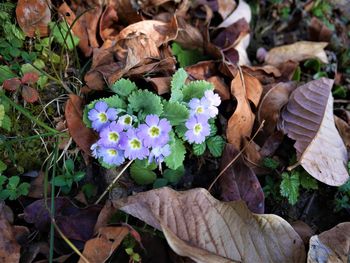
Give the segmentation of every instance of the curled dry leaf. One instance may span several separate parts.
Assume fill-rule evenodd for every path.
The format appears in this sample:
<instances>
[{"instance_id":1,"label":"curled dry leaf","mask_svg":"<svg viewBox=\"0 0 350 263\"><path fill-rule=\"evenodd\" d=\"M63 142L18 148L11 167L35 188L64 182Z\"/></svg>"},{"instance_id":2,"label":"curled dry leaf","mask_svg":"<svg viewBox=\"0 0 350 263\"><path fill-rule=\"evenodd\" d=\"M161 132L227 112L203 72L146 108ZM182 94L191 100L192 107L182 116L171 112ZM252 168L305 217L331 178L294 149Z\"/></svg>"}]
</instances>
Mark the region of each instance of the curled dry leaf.
<instances>
[{"instance_id":1,"label":"curled dry leaf","mask_svg":"<svg viewBox=\"0 0 350 263\"><path fill-rule=\"evenodd\" d=\"M66 3L65 1L59 8L58 11L65 19L70 26L73 25L72 30L75 36L79 37L79 43L78 45L80 49L81 49L85 56L90 56L92 52L92 48L89 43L88 33L87 32L86 23L83 22L84 18L84 16L77 19L75 14Z\"/></svg>"},{"instance_id":2,"label":"curled dry leaf","mask_svg":"<svg viewBox=\"0 0 350 263\"><path fill-rule=\"evenodd\" d=\"M205 189L194 189L181 192L177 192L169 188L162 188L137 194L126 199L113 200L114 205L123 211L140 219L159 230L163 230L169 244L179 255L189 257L197 262L230 262L234 261L243 262L302 262L306 259L303 242L290 225L283 219L275 215L260 215L252 214L243 202L239 201L233 202L221 202L212 197Z\"/></svg>"},{"instance_id":3,"label":"curled dry leaf","mask_svg":"<svg viewBox=\"0 0 350 263\"><path fill-rule=\"evenodd\" d=\"M259 106L257 116L260 123L265 119L265 124L263 130L267 135L271 135L275 131L282 107L288 102L289 96L292 91L296 88L296 83L292 82L286 82L284 83L282 82L277 84L267 91L266 95L262 99Z\"/></svg>"},{"instance_id":4,"label":"curled dry leaf","mask_svg":"<svg viewBox=\"0 0 350 263\"><path fill-rule=\"evenodd\" d=\"M299 235L303 241L306 247L307 245L308 247L309 241L310 239L315 232L314 231L309 225L304 222L300 220L298 220L291 223L291 224L294 229Z\"/></svg>"},{"instance_id":5,"label":"curled dry leaf","mask_svg":"<svg viewBox=\"0 0 350 263\"><path fill-rule=\"evenodd\" d=\"M251 101L257 108L262 92L262 86L258 80L252 76L243 72L243 81L241 78L241 74L238 72L234 79L232 80L231 85L231 91L232 95L236 97L237 102L237 106L235 111L229 120L227 129L226 133L228 142L234 145L236 149L240 149L241 145L241 141L243 137L250 137L253 126L255 117L250 106L249 101Z\"/></svg>"},{"instance_id":6,"label":"curled dry leaf","mask_svg":"<svg viewBox=\"0 0 350 263\"><path fill-rule=\"evenodd\" d=\"M89 261L91 263L102 263L107 261L107 260L118 247L122 241L129 233L129 228L125 226L111 226L109 227L103 227L99 229L98 233L96 238L91 239L86 242L84 247L83 254ZM82 258L79 261L79 263L86 263Z\"/></svg>"},{"instance_id":7,"label":"curled dry leaf","mask_svg":"<svg viewBox=\"0 0 350 263\"><path fill-rule=\"evenodd\" d=\"M304 61L308 59L317 58L324 63L328 63L328 59L324 49L328 44L327 42L318 42L304 41L300 41L289 45L285 45L278 47L272 48L267 54L265 58L265 63L271 65L278 66L290 60L296 62Z\"/></svg>"},{"instance_id":8,"label":"curled dry leaf","mask_svg":"<svg viewBox=\"0 0 350 263\"><path fill-rule=\"evenodd\" d=\"M249 23L250 23L251 19L251 11L250 7L245 1L241 0L239 0L239 3L236 9L217 27L227 27L231 25L239 20L243 18Z\"/></svg>"},{"instance_id":9,"label":"curled dry leaf","mask_svg":"<svg viewBox=\"0 0 350 263\"><path fill-rule=\"evenodd\" d=\"M82 98L76 95L71 94L69 99L66 104L65 109L65 116L67 123L68 130L71 136L78 146L82 150L87 154L91 154L90 147L97 139L96 135L94 134L92 130L86 127L82 120L83 114L83 105Z\"/></svg>"},{"instance_id":10,"label":"curled dry leaf","mask_svg":"<svg viewBox=\"0 0 350 263\"><path fill-rule=\"evenodd\" d=\"M350 125L342 119L336 116L334 116L336 126L339 132L341 137L345 144L348 149L350 149Z\"/></svg>"},{"instance_id":11,"label":"curled dry leaf","mask_svg":"<svg viewBox=\"0 0 350 263\"><path fill-rule=\"evenodd\" d=\"M258 179L252 169L247 166L243 161L243 160L240 156L239 159L226 170L222 175L219 180L219 184L221 189L221 198L225 201L229 201L244 200L249 208L252 212L261 214L264 213L264 194ZM227 144L224 149L223 154L221 159L220 170L223 170L236 156L239 152L233 145Z\"/></svg>"},{"instance_id":12,"label":"curled dry leaf","mask_svg":"<svg viewBox=\"0 0 350 263\"><path fill-rule=\"evenodd\" d=\"M19 0L16 7L16 17L19 25L25 34L25 35L29 37L33 37L38 34L42 37L48 35L49 31L48 24L51 20L51 13L49 5L51 1L47 0Z\"/></svg>"},{"instance_id":13,"label":"curled dry leaf","mask_svg":"<svg viewBox=\"0 0 350 263\"><path fill-rule=\"evenodd\" d=\"M337 263L349 262L350 240L350 223L348 222L338 224L338 225L333 228L318 235L312 236L310 240L310 248L308 253L307 262L310 263L326 262Z\"/></svg>"},{"instance_id":14,"label":"curled dry leaf","mask_svg":"<svg viewBox=\"0 0 350 263\"><path fill-rule=\"evenodd\" d=\"M20 247L16 240L15 235L15 233L13 227L8 221L7 217L6 216L5 207L4 202L0 203L0 237L0 262L9 262L14 263L19 262L20 256Z\"/></svg>"},{"instance_id":15,"label":"curled dry leaf","mask_svg":"<svg viewBox=\"0 0 350 263\"><path fill-rule=\"evenodd\" d=\"M20 79L16 77L17 78L13 78L4 80L3 84L3 88L8 91L14 92L15 91L21 86L21 81Z\"/></svg>"},{"instance_id":16,"label":"curled dry leaf","mask_svg":"<svg viewBox=\"0 0 350 263\"><path fill-rule=\"evenodd\" d=\"M346 167L348 158L346 148L335 126L333 114L333 99L331 89L334 81L326 78L322 78L310 82L297 88L291 95L288 103L281 116L282 118L279 126L291 139L295 140L294 148L296 149L298 162L311 175L318 180L326 184L334 186L339 186L345 183L349 177Z\"/></svg>"}]
</instances>

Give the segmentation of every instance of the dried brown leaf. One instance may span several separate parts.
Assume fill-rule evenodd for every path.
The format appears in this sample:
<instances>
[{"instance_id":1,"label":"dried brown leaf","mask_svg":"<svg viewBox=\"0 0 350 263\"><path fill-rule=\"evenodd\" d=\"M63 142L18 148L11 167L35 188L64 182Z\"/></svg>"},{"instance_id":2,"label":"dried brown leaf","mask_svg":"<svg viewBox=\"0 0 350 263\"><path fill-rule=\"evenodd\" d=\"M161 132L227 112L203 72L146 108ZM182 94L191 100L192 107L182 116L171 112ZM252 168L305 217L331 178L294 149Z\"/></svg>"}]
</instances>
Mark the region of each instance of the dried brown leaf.
<instances>
[{"instance_id":1,"label":"dried brown leaf","mask_svg":"<svg viewBox=\"0 0 350 263\"><path fill-rule=\"evenodd\" d=\"M335 120L335 123L338 130L342 139L344 142L347 148L350 149L350 125L346 122L340 118L336 116L334 116Z\"/></svg>"},{"instance_id":2,"label":"dried brown leaf","mask_svg":"<svg viewBox=\"0 0 350 263\"><path fill-rule=\"evenodd\" d=\"M323 49L329 44L326 42L318 42L304 41L300 41L289 45L285 45L278 47L272 48L267 54L265 58L265 63L271 65L278 66L290 60L297 62L303 61L308 59L317 58L324 63L328 63L327 55Z\"/></svg>"},{"instance_id":3,"label":"dried brown leaf","mask_svg":"<svg viewBox=\"0 0 350 263\"><path fill-rule=\"evenodd\" d=\"M322 78L310 82L297 88L292 93L289 101L286 107L282 113L282 119L280 123L280 127L291 139L296 140L294 147L296 149L298 162L311 175L318 180L329 185L335 186L339 186L345 183L349 177L346 167L348 158L346 148L335 126L333 114L333 99L331 89L334 81L326 78Z\"/></svg>"},{"instance_id":4,"label":"dried brown leaf","mask_svg":"<svg viewBox=\"0 0 350 263\"><path fill-rule=\"evenodd\" d=\"M308 253L307 262L310 263L326 262L335 263L349 262L350 241L350 223L348 222L338 224L338 225L333 228L318 235L312 236L310 240L310 248Z\"/></svg>"},{"instance_id":5,"label":"dried brown leaf","mask_svg":"<svg viewBox=\"0 0 350 263\"><path fill-rule=\"evenodd\" d=\"M83 114L83 104L82 100L79 96L70 94L69 99L66 104L65 109L65 116L67 123L68 130L73 139L82 151L83 150L86 154L91 154L90 148L92 144L96 141L97 137L92 131L92 130L86 127L82 120Z\"/></svg>"},{"instance_id":6,"label":"dried brown leaf","mask_svg":"<svg viewBox=\"0 0 350 263\"><path fill-rule=\"evenodd\" d=\"M178 254L190 257L197 262L230 262L234 261L243 262L303 262L305 258L304 246L301 239L289 224L283 219L275 215L260 215L252 214L243 202L221 202L213 198L205 189L194 189L182 192L177 192L169 188L163 188L137 194L126 199L115 200L113 204L125 212L142 220L148 224L164 232L169 244Z\"/></svg>"},{"instance_id":7,"label":"dried brown leaf","mask_svg":"<svg viewBox=\"0 0 350 263\"><path fill-rule=\"evenodd\" d=\"M218 26L221 27L227 27L238 21L239 19L244 18L249 24L251 20L251 11L250 7L245 1L241 0L239 0L239 3L236 9Z\"/></svg>"},{"instance_id":8,"label":"dried brown leaf","mask_svg":"<svg viewBox=\"0 0 350 263\"><path fill-rule=\"evenodd\" d=\"M35 0L19 0L16 7L16 15L18 23L21 28L25 34L29 37L33 37L37 35L37 34L42 37L47 36L49 32L48 24L51 20L51 13L49 5L51 1L39 0L41 1Z\"/></svg>"},{"instance_id":9,"label":"dried brown leaf","mask_svg":"<svg viewBox=\"0 0 350 263\"><path fill-rule=\"evenodd\" d=\"M9 262L14 263L19 262L20 256L20 247L15 238L15 233L13 228L8 221L5 214L4 209L4 203L0 203L0 258L0 262Z\"/></svg>"}]
</instances>

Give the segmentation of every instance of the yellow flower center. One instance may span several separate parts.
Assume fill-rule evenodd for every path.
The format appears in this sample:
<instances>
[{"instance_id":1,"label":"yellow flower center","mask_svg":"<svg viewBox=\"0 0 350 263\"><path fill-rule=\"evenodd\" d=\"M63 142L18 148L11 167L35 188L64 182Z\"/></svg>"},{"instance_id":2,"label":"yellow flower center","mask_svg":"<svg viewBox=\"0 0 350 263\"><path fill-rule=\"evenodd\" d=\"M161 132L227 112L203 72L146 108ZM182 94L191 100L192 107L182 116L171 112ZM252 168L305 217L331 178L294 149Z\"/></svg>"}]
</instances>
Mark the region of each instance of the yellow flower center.
<instances>
[{"instance_id":1,"label":"yellow flower center","mask_svg":"<svg viewBox=\"0 0 350 263\"><path fill-rule=\"evenodd\" d=\"M153 126L149 129L149 133L151 137L158 137L160 135L160 131L159 127L155 126Z\"/></svg>"},{"instance_id":2,"label":"yellow flower center","mask_svg":"<svg viewBox=\"0 0 350 263\"><path fill-rule=\"evenodd\" d=\"M109 149L108 152L109 155L113 156L117 155L117 150L113 149Z\"/></svg>"},{"instance_id":3,"label":"yellow flower center","mask_svg":"<svg viewBox=\"0 0 350 263\"><path fill-rule=\"evenodd\" d=\"M117 142L119 139L119 134L116 132L113 132L109 133L109 140L112 141Z\"/></svg>"},{"instance_id":4,"label":"yellow flower center","mask_svg":"<svg viewBox=\"0 0 350 263\"><path fill-rule=\"evenodd\" d=\"M200 124L196 124L194 127L194 132L197 136L201 131L202 129L202 125Z\"/></svg>"},{"instance_id":5,"label":"yellow flower center","mask_svg":"<svg viewBox=\"0 0 350 263\"><path fill-rule=\"evenodd\" d=\"M198 106L196 110L196 113L200 114L204 112L202 111L204 111L202 106Z\"/></svg>"},{"instance_id":6,"label":"yellow flower center","mask_svg":"<svg viewBox=\"0 0 350 263\"><path fill-rule=\"evenodd\" d=\"M99 113L99 118L101 122L106 122L107 120L107 115L104 113Z\"/></svg>"},{"instance_id":7,"label":"yellow flower center","mask_svg":"<svg viewBox=\"0 0 350 263\"><path fill-rule=\"evenodd\" d=\"M125 116L124 122L125 124L130 125L132 120L131 116L127 116L126 118Z\"/></svg>"},{"instance_id":8,"label":"yellow flower center","mask_svg":"<svg viewBox=\"0 0 350 263\"><path fill-rule=\"evenodd\" d=\"M140 140L139 140L135 138L136 139L132 139L129 144L130 144L131 148L134 149L139 149L141 148L141 144Z\"/></svg>"}]
</instances>

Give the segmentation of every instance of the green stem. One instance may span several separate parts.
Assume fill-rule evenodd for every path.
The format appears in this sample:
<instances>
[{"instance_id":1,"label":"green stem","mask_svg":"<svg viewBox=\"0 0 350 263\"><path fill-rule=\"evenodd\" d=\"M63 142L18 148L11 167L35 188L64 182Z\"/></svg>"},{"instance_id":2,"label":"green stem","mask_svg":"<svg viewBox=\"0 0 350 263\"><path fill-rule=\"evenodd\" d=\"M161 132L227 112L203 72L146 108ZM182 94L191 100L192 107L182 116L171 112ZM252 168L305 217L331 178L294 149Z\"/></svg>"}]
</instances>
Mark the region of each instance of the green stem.
<instances>
[{"instance_id":1,"label":"green stem","mask_svg":"<svg viewBox=\"0 0 350 263\"><path fill-rule=\"evenodd\" d=\"M50 132L55 134L60 132L50 127L46 124L38 119L35 118L31 113L21 106L17 104L14 102L3 93L0 93L0 98L7 102L17 110L20 112L29 119L38 125Z\"/></svg>"},{"instance_id":2,"label":"green stem","mask_svg":"<svg viewBox=\"0 0 350 263\"><path fill-rule=\"evenodd\" d=\"M9 140L5 143L11 144L19 142L24 141L35 139L43 137L59 136L63 136L66 134L62 132L56 133L58 132L50 132L48 133L39 134L35 135L21 138L7 138L4 140Z\"/></svg>"},{"instance_id":3,"label":"green stem","mask_svg":"<svg viewBox=\"0 0 350 263\"><path fill-rule=\"evenodd\" d=\"M54 182L56 173L56 169L57 165L56 164L58 152L58 144L56 141L54 152L53 161L54 159L54 164L52 173L51 184L51 205L50 210L51 218L54 219L55 213L55 186ZM54 238L54 229L55 227L53 223L51 223L50 228L50 246L49 263L51 263L53 262L53 258Z\"/></svg>"}]
</instances>

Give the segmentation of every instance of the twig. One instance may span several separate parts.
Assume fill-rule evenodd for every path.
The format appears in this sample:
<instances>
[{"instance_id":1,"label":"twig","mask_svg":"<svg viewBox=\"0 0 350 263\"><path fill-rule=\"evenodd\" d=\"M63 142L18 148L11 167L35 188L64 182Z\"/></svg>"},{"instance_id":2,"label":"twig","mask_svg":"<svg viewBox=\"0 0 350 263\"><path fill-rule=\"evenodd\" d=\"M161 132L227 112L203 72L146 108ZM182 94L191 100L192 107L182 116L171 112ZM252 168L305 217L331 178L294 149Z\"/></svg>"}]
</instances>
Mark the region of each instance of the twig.
<instances>
[{"instance_id":1,"label":"twig","mask_svg":"<svg viewBox=\"0 0 350 263\"><path fill-rule=\"evenodd\" d=\"M263 127L264 125L265 120L263 120L258 129L254 134L252 138L249 141L242 149L229 163L219 174L211 184L208 189L209 193L210 192L212 188L220 177L224 174L229 167L236 161L245 150L247 147L254 139Z\"/></svg>"},{"instance_id":2,"label":"twig","mask_svg":"<svg viewBox=\"0 0 350 263\"><path fill-rule=\"evenodd\" d=\"M130 160L119 173L113 180L112 182L107 188L104 192L95 203L96 206L110 190L120 177L132 163L133 161L134 160Z\"/></svg>"}]
</instances>

